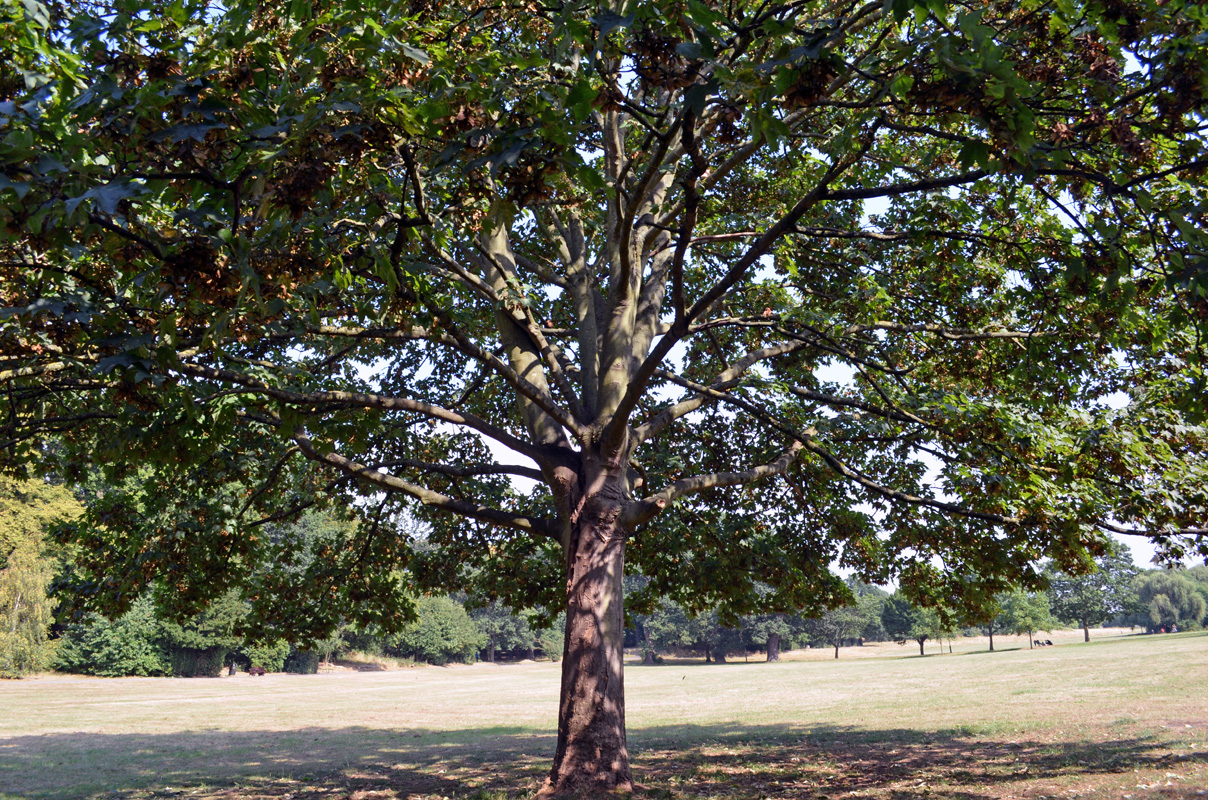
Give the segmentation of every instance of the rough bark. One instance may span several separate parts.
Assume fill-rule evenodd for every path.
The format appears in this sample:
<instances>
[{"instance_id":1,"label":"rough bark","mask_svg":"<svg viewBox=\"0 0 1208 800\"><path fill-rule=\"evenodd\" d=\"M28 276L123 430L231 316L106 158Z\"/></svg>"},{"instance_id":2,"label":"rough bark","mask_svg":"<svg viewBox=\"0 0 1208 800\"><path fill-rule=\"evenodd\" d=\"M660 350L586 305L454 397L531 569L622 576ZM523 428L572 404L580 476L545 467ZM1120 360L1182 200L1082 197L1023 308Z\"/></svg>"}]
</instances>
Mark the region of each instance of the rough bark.
<instances>
[{"instance_id":1,"label":"rough bark","mask_svg":"<svg viewBox=\"0 0 1208 800\"><path fill-rule=\"evenodd\" d=\"M775 633L770 633L767 639L766 646L767 662L775 662L780 660L780 635Z\"/></svg>"},{"instance_id":2,"label":"rough bark","mask_svg":"<svg viewBox=\"0 0 1208 800\"><path fill-rule=\"evenodd\" d=\"M583 497L572 520L568 548L567 606L557 747L553 767L538 797L585 796L632 791L624 718L622 576L624 560L625 532L618 521L625 502L622 473L585 469Z\"/></svg>"}]
</instances>

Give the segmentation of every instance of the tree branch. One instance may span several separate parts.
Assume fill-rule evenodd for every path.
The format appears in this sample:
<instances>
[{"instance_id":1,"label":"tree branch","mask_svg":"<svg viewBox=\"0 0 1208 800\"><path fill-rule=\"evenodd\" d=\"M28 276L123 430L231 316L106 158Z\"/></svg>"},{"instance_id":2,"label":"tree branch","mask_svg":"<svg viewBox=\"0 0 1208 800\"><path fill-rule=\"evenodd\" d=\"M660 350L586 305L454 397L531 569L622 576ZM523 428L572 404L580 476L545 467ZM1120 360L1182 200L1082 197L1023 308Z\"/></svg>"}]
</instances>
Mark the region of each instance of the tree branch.
<instances>
[{"instance_id":1,"label":"tree branch","mask_svg":"<svg viewBox=\"0 0 1208 800\"><path fill-rule=\"evenodd\" d=\"M333 452L322 452L315 447L307 435L296 432L291 435L305 455L312 460L330 465L350 476L388 491L406 494L429 506L464 517L531 533L537 533L550 538L557 538L555 526L548 520L526 516L456 499L408 482L397 477L366 466Z\"/></svg>"},{"instance_id":2,"label":"tree branch","mask_svg":"<svg viewBox=\"0 0 1208 800\"><path fill-rule=\"evenodd\" d=\"M776 461L737 473L718 473L696 476L676 481L659 492L629 506L622 515L622 524L629 530L654 518L681 496L721 487L748 484L776 474L784 473L803 449L803 442L795 441Z\"/></svg>"}]
</instances>

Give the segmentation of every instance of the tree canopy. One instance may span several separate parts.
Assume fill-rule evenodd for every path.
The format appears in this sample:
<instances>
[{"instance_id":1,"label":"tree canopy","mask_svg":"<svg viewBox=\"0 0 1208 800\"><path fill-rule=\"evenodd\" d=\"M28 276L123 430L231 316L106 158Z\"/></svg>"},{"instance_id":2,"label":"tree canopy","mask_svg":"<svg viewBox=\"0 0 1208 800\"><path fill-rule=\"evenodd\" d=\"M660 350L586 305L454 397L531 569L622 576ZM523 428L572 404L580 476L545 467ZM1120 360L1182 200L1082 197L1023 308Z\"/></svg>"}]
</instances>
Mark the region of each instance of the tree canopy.
<instances>
[{"instance_id":1,"label":"tree canopy","mask_svg":"<svg viewBox=\"0 0 1208 800\"><path fill-rule=\"evenodd\" d=\"M0 94L0 373L8 388L2 452L9 470L50 469L77 480L94 464L141 487L94 528L77 578L89 603L114 606L156 582L163 601L195 606L231 587L249 586L260 611L321 631L349 608L398 628L409 605L400 567L422 588L464 583L513 607L565 605L567 638L558 746L549 792L628 787L620 665L621 575L626 560L649 577L649 596L691 596L700 608L821 611L850 597L831 564L953 606L1015 584L1038 585L1038 558L1084 570L1114 532L1153 537L1170 556L1207 548L1202 338L1208 308L1203 131L1208 79L1204 12L1184 0L1023 0L748 3L719 0L526 3L354 2L4 2ZM354 508L362 523L325 543L306 569L263 569L294 554L264 528L308 507L336 502ZM421 553L390 523L407 509L431 529ZM268 601L281 595L305 608L292 616Z\"/></svg>"}]
</instances>

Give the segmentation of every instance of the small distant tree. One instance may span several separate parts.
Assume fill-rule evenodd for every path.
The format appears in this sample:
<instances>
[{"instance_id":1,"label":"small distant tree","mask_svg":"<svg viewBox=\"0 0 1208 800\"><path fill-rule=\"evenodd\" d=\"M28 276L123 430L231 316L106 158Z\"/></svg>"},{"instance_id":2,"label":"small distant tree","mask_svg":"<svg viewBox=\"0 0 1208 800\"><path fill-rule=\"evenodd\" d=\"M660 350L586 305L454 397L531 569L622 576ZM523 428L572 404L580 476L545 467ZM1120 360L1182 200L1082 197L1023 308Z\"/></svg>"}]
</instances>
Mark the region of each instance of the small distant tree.
<instances>
[{"instance_id":1,"label":"small distant tree","mask_svg":"<svg viewBox=\"0 0 1208 800\"><path fill-rule=\"evenodd\" d=\"M859 633L859 638L866 641L885 641L890 638L885 629L881 618L882 612L889 596L887 592L873 585L858 581L850 581L849 583L867 622Z\"/></svg>"},{"instance_id":2,"label":"small distant tree","mask_svg":"<svg viewBox=\"0 0 1208 800\"><path fill-rule=\"evenodd\" d=\"M1030 649L1034 646L1034 633L1038 631L1050 631L1056 624L1051 611L1048 595L1042 592L1031 593L1019 588L998 595L1001 611L997 621L1002 630L1012 635L1027 634Z\"/></svg>"},{"instance_id":3,"label":"small distant tree","mask_svg":"<svg viewBox=\"0 0 1208 800\"><path fill-rule=\"evenodd\" d=\"M486 643L486 638L461 604L447 597L424 596L416 600L417 619L390 640L390 647L395 653L441 665L454 661L468 662L473 660L475 653Z\"/></svg>"},{"instance_id":4,"label":"small distant tree","mask_svg":"<svg viewBox=\"0 0 1208 800\"><path fill-rule=\"evenodd\" d=\"M1149 630L1154 631L1162 628L1169 630L1176 625L1183 629L1196 629L1203 623L1206 610L1205 600L1196 590L1195 584L1180 572L1165 570L1144 573L1137 577L1134 584L1138 600L1148 622Z\"/></svg>"},{"instance_id":5,"label":"small distant tree","mask_svg":"<svg viewBox=\"0 0 1208 800\"><path fill-rule=\"evenodd\" d=\"M329 635L313 642L313 651L321 657L323 665L330 665L332 657L347 648L347 641L346 637L350 630L348 624L342 624Z\"/></svg>"},{"instance_id":6,"label":"small distant tree","mask_svg":"<svg viewBox=\"0 0 1208 800\"><path fill-rule=\"evenodd\" d=\"M1083 565L1084 571L1076 573L1049 571L1049 591L1051 606L1056 617L1062 621L1079 625L1084 633L1084 641L1089 641L1089 626L1100 624L1127 611L1134 596L1132 584L1138 570L1128 555L1120 552L1110 552Z\"/></svg>"},{"instance_id":7,"label":"small distant tree","mask_svg":"<svg viewBox=\"0 0 1208 800\"><path fill-rule=\"evenodd\" d=\"M486 661L494 663L497 650L533 650L537 641L537 634L532 627L527 616L496 601L491 601L487 605L470 609L470 615L485 638Z\"/></svg>"},{"instance_id":8,"label":"small distant tree","mask_svg":"<svg viewBox=\"0 0 1208 800\"><path fill-rule=\"evenodd\" d=\"M931 635L926 626L919 624L920 610L907 598L898 592L886 599L881 616L882 624L888 636L898 643L903 644L910 639L916 641L920 649L920 655L924 655L924 643Z\"/></svg>"},{"instance_id":9,"label":"small distant tree","mask_svg":"<svg viewBox=\"0 0 1208 800\"><path fill-rule=\"evenodd\" d=\"M911 631L912 637L920 642L920 651L923 655L922 642L929 638L940 643L941 654L944 640L951 641L957 634L957 626L958 618L947 612L938 608L926 607L921 607L916 609L916 616ZM951 643L949 649L951 653Z\"/></svg>"},{"instance_id":10,"label":"small distant tree","mask_svg":"<svg viewBox=\"0 0 1208 800\"><path fill-rule=\"evenodd\" d=\"M821 616L811 620L811 627L815 635L834 647L835 659L839 658L839 648L845 640L857 638L859 634L868 624L868 607L859 603L827 610Z\"/></svg>"}]
</instances>

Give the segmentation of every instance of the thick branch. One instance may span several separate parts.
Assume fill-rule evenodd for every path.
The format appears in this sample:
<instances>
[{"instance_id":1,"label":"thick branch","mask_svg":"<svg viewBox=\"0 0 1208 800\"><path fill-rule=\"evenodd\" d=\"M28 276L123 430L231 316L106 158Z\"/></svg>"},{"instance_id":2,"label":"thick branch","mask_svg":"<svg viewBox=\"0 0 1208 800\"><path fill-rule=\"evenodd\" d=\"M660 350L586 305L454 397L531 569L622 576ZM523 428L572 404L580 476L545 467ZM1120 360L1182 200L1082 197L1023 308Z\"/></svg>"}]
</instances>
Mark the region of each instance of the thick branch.
<instances>
[{"instance_id":1,"label":"thick branch","mask_svg":"<svg viewBox=\"0 0 1208 800\"><path fill-rule=\"evenodd\" d=\"M524 441L472 414L452 411L436 405L416 400L368 393L356 393L335 391L299 392L273 387L237 372L181 362L172 368L189 376L242 386L250 392L267 396L294 405L333 404L369 408L385 411L408 411L475 430L540 463L546 462L546 454L542 449Z\"/></svg>"},{"instance_id":2,"label":"thick branch","mask_svg":"<svg viewBox=\"0 0 1208 800\"><path fill-rule=\"evenodd\" d=\"M332 466L348 475L388 491L404 493L415 498L426 505L464 517L532 533L537 533L552 538L556 538L555 526L548 520L526 516L456 499L408 482L389 474L358 463L333 452L320 452L305 434L295 433L293 437L305 455L312 460Z\"/></svg>"},{"instance_id":3,"label":"thick branch","mask_svg":"<svg viewBox=\"0 0 1208 800\"><path fill-rule=\"evenodd\" d=\"M721 487L748 484L776 474L784 473L803 449L801 441L795 441L776 461L737 473L718 473L691 477L674 482L659 492L629 506L623 514L622 523L629 530L655 517L681 496Z\"/></svg>"}]
</instances>

